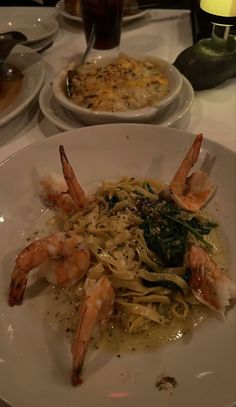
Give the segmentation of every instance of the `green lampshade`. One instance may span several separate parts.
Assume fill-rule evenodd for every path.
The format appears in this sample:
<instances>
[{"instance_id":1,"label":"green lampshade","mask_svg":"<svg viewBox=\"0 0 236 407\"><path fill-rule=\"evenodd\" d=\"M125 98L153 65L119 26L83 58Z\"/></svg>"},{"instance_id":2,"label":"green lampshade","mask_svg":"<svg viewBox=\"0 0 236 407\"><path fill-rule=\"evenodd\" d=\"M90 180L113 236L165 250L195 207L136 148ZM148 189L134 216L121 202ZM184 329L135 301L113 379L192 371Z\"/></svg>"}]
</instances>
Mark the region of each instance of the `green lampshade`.
<instances>
[{"instance_id":1,"label":"green lampshade","mask_svg":"<svg viewBox=\"0 0 236 407\"><path fill-rule=\"evenodd\" d=\"M225 17L236 17L236 0L201 0L200 4L200 8L204 11L208 13L216 16Z\"/></svg>"}]
</instances>

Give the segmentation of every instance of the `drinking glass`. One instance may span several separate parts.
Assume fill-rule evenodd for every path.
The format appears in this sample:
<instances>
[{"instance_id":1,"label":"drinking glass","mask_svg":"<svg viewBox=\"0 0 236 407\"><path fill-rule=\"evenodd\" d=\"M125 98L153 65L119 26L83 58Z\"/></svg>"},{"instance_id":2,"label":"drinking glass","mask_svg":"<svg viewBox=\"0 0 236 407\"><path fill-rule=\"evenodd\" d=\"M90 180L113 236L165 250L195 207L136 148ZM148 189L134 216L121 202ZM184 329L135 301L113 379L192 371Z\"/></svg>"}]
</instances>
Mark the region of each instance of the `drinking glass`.
<instances>
[{"instance_id":1,"label":"drinking glass","mask_svg":"<svg viewBox=\"0 0 236 407\"><path fill-rule=\"evenodd\" d=\"M90 54L99 54L101 57L107 53L103 51L111 51L113 54L118 51L120 42L122 22L123 6L123 0L81 0L81 11L83 22L85 35L87 44L88 44L92 41L92 49Z\"/></svg>"}]
</instances>

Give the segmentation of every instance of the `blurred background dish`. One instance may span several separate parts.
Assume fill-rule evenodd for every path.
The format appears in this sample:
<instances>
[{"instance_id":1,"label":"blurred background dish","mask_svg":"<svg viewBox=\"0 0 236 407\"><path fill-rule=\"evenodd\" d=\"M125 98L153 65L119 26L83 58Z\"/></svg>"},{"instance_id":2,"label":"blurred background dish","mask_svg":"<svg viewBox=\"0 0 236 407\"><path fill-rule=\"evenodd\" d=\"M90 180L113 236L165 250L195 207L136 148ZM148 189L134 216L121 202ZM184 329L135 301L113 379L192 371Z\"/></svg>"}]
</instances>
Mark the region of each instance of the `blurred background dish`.
<instances>
[{"instance_id":1,"label":"blurred background dish","mask_svg":"<svg viewBox=\"0 0 236 407\"><path fill-rule=\"evenodd\" d=\"M78 0L60 0L57 3L55 7L59 15L70 20L77 21L82 23L82 19L80 9L80 1ZM124 10L123 18L123 22L128 22L145 16L148 12L148 10L139 9L138 7L134 5L133 7L125 7ZM127 5L132 4L126 0Z\"/></svg>"},{"instance_id":2,"label":"blurred background dish","mask_svg":"<svg viewBox=\"0 0 236 407\"><path fill-rule=\"evenodd\" d=\"M15 31L19 31L25 35L28 39L22 44L27 45L32 44L45 39L51 36L57 32L59 25L55 18L48 18L42 15L39 8L24 8L24 12L16 14L12 13L7 20L0 17L0 32Z\"/></svg>"},{"instance_id":3,"label":"blurred background dish","mask_svg":"<svg viewBox=\"0 0 236 407\"><path fill-rule=\"evenodd\" d=\"M58 128L61 130L70 130L83 127L83 124L79 121L77 116L57 102L57 101L53 95L52 86L48 84L44 86L40 93L39 102L40 108L45 117ZM178 95L172 103L168 107L161 110L157 119L154 124L158 124L164 126L178 127L182 128L184 127L184 123L183 119L189 111L192 105L194 97L194 92L192 87L188 80L183 77L182 87Z\"/></svg>"},{"instance_id":4,"label":"blurred background dish","mask_svg":"<svg viewBox=\"0 0 236 407\"><path fill-rule=\"evenodd\" d=\"M17 45L6 60L7 63L14 66L21 71L23 75L21 87L15 98L12 99L12 103L4 105L0 112L0 126L4 125L15 117L25 109L36 96L39 92L44 82L45 70L44 63L36 52L22 45ZM5 97L6 98L10 97L8 91L12 91L12 88L7 89L4 80L0 81L0 98L2 103Z\"/></svg>"}]
</instances>

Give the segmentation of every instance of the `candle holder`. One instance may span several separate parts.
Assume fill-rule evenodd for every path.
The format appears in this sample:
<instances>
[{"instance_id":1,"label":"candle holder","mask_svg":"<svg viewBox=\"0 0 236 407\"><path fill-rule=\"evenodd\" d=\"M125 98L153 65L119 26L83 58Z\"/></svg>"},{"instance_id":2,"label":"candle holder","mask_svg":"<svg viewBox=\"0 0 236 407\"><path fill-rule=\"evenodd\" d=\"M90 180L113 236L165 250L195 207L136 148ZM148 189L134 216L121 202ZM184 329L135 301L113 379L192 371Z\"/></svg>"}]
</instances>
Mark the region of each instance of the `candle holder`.
<instances>
[{"instance_id":1,"label":"candle holder","mask_svg":"<svg viewBox=\"0 0 236 407\"><path fill-rule=\"evenodd\" d=\"M208 18L213 25L211 38L203 39L185 50L178 56L174 63L178 69L191 83L195 90L201 90L211 88L221 84L232 77L236 76L236 37L230 34L230 30L236 19L236 0L202 0L200 6L203 11L204 18Z\"/></svg>"}]
</instances>

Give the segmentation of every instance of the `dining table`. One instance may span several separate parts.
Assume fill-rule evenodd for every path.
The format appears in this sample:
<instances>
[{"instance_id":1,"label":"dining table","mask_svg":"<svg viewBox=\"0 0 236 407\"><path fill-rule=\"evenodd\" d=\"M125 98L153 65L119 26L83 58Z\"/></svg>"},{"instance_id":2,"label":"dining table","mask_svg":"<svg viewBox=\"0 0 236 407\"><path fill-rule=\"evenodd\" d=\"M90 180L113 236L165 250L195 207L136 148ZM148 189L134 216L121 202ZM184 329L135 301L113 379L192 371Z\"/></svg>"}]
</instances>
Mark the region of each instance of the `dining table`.
<instances>
[{"instance_id":1,"label":"dining table","mask_svg":"<svg viewBox=\"0 0 236 407\"><path fill-rule=\"evenodd\" d=\"M54 19L58 22L58 28L49 41L42 42L40 47L37 43L27 45L43 62L45 71L44 82L32 101L18 114L4 125L0 125L0 165L4 176L4 169L8 167L5 163L20 152L29 147L48 140L63 131L45 116L40 108L40 92L51 86L53 80L58 72L76 58L82 56L86 48L86 41L81 21L63 17L58 11L56 7L31 7L33 13L41 18ZM131 52L141 55L152 55L173 63L178 55L193 43L193 36L190 10L181 9L148 9L138 18L134 18L123 21L120 45L120 50L127 54ZM194 98L183 116L171 124L175 129L187 132L183 135L188 137L190 133L195 134L202 133L204 137L216 146L220 145L221 155L219 169L224 171L222 162L227 156L235 158L236 148L236 78L232 78L215 88L194 92ZM23 16L30 7L0 7L0 22L18 16ZM57 384L49 383L54 392L59 394L60 388ZM206 376L211 380L211 372L205 371L196 379ZM9 407L8 403L3 400L0 394L0 407ZM40 395L47 406L46 394L42 388ZM3 201L3 192L1 192L0 197L0 208ZM38 153L32 151L31 162ZM48 152L45 156L45 161L50 161ZM0 191L4 191L7 182L3 185ZM226 180L227 190L232 191ZM232 393L232 382L229 381L230 390ZM24 389L26 395L32 389ZM84 127L78 122L78 129ZM94 127L90 126L89 131L93 132ZM222 372L229 368L224 365ZM127 397L125 393L121 393L121 397ZM172 155L175 147L171 146ZM28 170L25 166L25 177ZM115 393L113 398L120 397ZM228 168L236 168L230 164ZM10 180L10 184L13 184L14 180ZM221 181L225 178L223 174ZM3 215L0 221L4 220ZM0 362L5 363L1 358ZM102 154L102 149L98 151ZM38 372L37 381L40 374Z\"/></svg>"},{"instance_id":2,"label":"dining table","mask_svg":"<svg viewBox=\"0 0 236 407\"><path fill-rule=\"evenodd\" d=\"M192 31L190 10L158 9L149 9L142 17L123 23L120 46L120 50L125 53L134 52L145 55L153 55L173 63L180 52L192 44ZM236 79L234 78L214 88L195 92L192 106L182 119L175 126L192 133L202 133L207 138L231 150L236 151ZM44 62L45 68L45 75L44 86L49 86L58 72L76 57L84 52L86 45L82 22L65 18L58 13L56 7L32 7L35 13L46 18L55 18L59 23L59 28L48 48L35 50L40 56ZM39 93L26 109L6 124L0 127L0 162L4 161L21 150L35 143L40 142L62 131L46 118L41 111L39 105ZM24 14L25 7L1 7L1 19Z\"/></svg>"}]
</instances>

